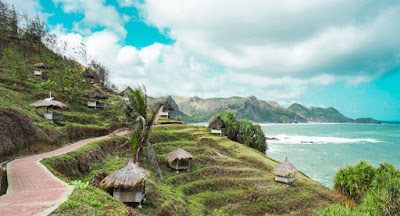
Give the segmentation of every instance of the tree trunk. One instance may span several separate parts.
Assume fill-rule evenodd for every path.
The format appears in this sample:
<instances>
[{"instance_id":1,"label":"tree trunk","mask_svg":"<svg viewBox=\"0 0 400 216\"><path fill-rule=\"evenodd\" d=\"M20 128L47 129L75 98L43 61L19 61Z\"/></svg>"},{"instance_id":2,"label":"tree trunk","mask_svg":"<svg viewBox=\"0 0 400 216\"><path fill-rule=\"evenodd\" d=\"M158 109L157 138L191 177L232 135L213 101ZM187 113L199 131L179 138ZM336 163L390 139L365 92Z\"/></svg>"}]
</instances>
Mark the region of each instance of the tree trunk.
<instances>
[{"instance_id":1,"label":"tree trunk","mask_svg":"<svg viewBox=\"0 0 400 216\"><path fill-rule=\"evenodd\" d=\"M158 158L156 153L153 147L150 142L147 142L147 155L148 157L151 161L153 166L156 171L157 175L162 179L163 178L161 170L159 164Z\"/></svg>"}]
</instances>

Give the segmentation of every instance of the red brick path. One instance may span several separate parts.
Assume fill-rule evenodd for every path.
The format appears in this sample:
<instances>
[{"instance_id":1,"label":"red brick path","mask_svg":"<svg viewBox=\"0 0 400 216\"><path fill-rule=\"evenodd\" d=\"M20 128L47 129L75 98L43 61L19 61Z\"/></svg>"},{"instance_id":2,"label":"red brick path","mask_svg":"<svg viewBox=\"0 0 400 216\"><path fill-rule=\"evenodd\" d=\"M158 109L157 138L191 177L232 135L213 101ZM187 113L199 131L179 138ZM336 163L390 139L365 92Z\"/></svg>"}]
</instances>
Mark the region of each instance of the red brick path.
<instances>
[{"instance_id":1,"label":"red brick path","mask_svg":"<svg viewBox=\"0 0 400 216\"><path fill-rule=\"evenodd\" d=\"M60 204L67 199L68 195L72 192L72 187L57 178L46 169L40 162L41 159L63 154L76 149L90 142L106 138L108 136L103 136L80 141L52 152L31 156L13 161L8 164L7 167L9 186L6 194L0 197L0 216L4 216L47 215Z\"/></svg>"}]
</instances>

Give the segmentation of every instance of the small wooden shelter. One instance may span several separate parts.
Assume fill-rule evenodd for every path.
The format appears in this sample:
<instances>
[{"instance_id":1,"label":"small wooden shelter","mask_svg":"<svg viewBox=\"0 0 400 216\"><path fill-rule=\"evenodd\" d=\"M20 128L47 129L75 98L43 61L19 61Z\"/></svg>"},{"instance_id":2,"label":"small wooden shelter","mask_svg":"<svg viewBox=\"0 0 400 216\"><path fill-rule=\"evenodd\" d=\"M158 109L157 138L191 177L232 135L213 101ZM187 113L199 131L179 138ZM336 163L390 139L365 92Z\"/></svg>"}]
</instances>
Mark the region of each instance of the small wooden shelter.
<instances>
[{"instance_id":1,"label":"small wooden shelter","mask_svg":"<svg viewBox=\"0 0 400 216\"><path fill-rule=\"evenodd\" d=\"M179 170L185 169L189 171L190 171L190 161L191 161L193 157L190 153L186 151L181 148L179 148L175 150L168 153L165 158L171 168L175 169L178 174L179 172Z\"/></svg>"},{"instance_id":2,"label":"small wooden shelter","mask_svg":"<svg viewBox=\"0 0 400 216\"><path fill-rule=\"evenodd\" d=\"M272 170L272 173L275 174L275 181L282 182L288 184L289 184L295 181L295 172L298 171L293 165L290 161L289 162L286 156L286 159L280 164Z\"/></svg>"},{"instance_id":3,"label":"small wooden shelter","mask_svg":"<svg viewBox=\"0 0 400 216\"><path fill-rule=\"evenodd\" d=\"M33 107L38 108L45 107L47 108L47 112L44 115L44 117L52 122L55 120L63 121L63 113L59 114L57 114L53 113L54 109L62 109L60 110L67 108L67 106L66 104L56 100L54 98L50 97L43 100L38 101L30 105ZM49 108L51 108L51 113L49 113Z\"/></svg>"},{"instance_id":4,"label":"small wooden shelter","mask_svg":"<svg viewBox=\"0 0 400 216\"><path fill-rule=\"evenodd\" d=\"M82 77L85 79L81 82L86 82L86 80L90 80L92 85L93 83L94 85L94 80L95 78L87 69L82 73Z\"/></svg>"},{"instance_id":5,"label":"small wooden shelter","mask_svg":"<svg viewBox=\"0 0 400 216\"><path fill-rule=\"evenodd\" d=\"M42 69L51 69L53 68L49 66L42 62L38 62L40 63L36 63L35 62L34 67Z\"/></svg>"},{"instance_id":6,"label":"small wooden shelter","mask_svg":"<svg viewBox=\"0 0 400 216\"><path fill-rule=\"evenodd\" d=\"M209 124L209 128L211 128L211 133L214 134L218 134L222 136L223 134L223 129L226 127L224 122L222 120L220 116L218 116L214 121Z\"/></svg>"},{"instance_id":7,"label":"small wooden shelter","mask_svg":"<svg viewBox=\"0 0 400 216\"><path fill-rule=\"evenodd\" d=\"M89 108L93 108L98 109L98 108L103 109L105 109L106 105L105 99L106 100L107 98L108 100L109 96L105 94L98 90L96 90L86 95L88 98L95 99L95 101L94 102L89 100L87 104L87 105ZM104 103L103 104L99 103L99 99L105 100L104 101Z\"/></svg>"},{"instance_id":8,"label":"small wooden shelter","mask_svg":"<svg viewBox=\"0 0 400 216\"><path fill-rule=\"evenodd\" d=\"M145 187L146 179L150 176L150 172L147 170L142 168L137 164L130 161L125 167L109 175L100 182L103 187L108 190L112 189L112 196L118 200L125 203L138 203L140 208L142 200L145 196Z\"/></svg>"},{"instance_id":9,"label":"small wooden shelter","mask_svg":"<svg viewBox=\"0 0 400 216\"><path fill-rule=\"evenodd\" d=\"M173 106L166 100L164 103L161 103L162 107L161 111L160 112L160 116L163 117L170 118L172 114L172 113L174 110Z\"/></svg>"}]
</instances>

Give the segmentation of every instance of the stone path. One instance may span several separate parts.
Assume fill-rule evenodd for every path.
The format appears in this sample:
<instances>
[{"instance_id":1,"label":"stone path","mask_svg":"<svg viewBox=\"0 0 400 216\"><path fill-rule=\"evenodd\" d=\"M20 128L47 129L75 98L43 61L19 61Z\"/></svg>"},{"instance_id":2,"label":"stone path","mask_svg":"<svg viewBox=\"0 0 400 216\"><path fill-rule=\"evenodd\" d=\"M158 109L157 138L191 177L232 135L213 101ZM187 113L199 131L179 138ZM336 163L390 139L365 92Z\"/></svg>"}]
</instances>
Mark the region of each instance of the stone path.
<instances>
[{"instance_id":1,"label":"stone path","mask_svg":"<svg viewBox=\"0 0 400 216\"><path fill-rule=\"evenodd\" d=\"M103 136L101 137L92 138L80 141L60 149L51 152L30 156L10 162L7 166L7 174L9 185L6 195L0 196L0 216L47 215L57 208L62 203L68 199L68 196L72 193L73 188L53 175L51 172L40 163L41 159L63 154L77 149L90 142L107 138L109 136Z\"/></svg>"}]
</instances>

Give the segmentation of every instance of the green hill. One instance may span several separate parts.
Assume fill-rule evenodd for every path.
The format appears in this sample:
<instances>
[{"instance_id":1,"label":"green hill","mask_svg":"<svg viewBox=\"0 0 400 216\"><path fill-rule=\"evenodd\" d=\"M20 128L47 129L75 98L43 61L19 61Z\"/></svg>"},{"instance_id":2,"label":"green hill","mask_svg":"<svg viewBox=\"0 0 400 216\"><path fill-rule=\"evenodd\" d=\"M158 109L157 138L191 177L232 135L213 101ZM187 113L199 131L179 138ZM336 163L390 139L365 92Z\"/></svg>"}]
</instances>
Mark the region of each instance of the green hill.
<instances>
[{"instance_id":1,"label":"green hill","mask_svg":"<svg viewBox=\"0 0 400 216\"><path fill-rule=\"evenodd\" d=\"M142 161L142 166L151 171L151 177L147 180L146 191L146 202L141 209L135 209L136 213L147 215L272 215L312 215L315 209L339 202L330 190L301 173L297 173L295 186L288 186L274 181L274 175L270 172L278 163L254 149L222 137L210 135L208 128L185 125L177 125L175 126L155 126L150 140L154 147L160 160L164 179L159 179L147 160ZM61 156L45 159L43 163L55 173L66 181L78 180L87 181L96 187L98 182L107 175L125 166L130 153L121 155L119 151L109 146L118 146L125 142L123 138L113 138L109 141L104 141ZM113 203L102 204L97 208L90 199L98 199L94 188L86 190L75 190L69 200L63 204L52 214L61 215L67 213L74 215L92 215L99 212L99 208L110 209L114 208L123 211ZM194 155L190 172L183 171L178 174L173 170L169 168L164 158L167 153L180 147ZM108 152L99 158L94 155L99 149L103 149ZM109 199L105 195L101 192L102 200ZM107 215L104 211L98 215ZM111 140L119 143L111 144ZM84 201L83 196L89 199Z\"/></svg>"},{"instance_id":2,"label":"green hill","mask_svg":"<svg viewBox=\"0 0 400 216\"><path fill-rule=\"evenodd\" d=\"M82 73L86 68L74 61L52 51L42 41L46 41L53 46L57 45L53 37L45 31L44 24L37 19L29 19L24 27L19 27L18 22L20 18L17 14L13 15L11 8L5 9L2 5L2 12L0 22L0 162L21 155L40 152L52 149L75 140L107 134L111 130L121 126L115 117L119 113L113 104L117 97L113 95L107 86L101 83L106 81L100 71L104 67L94 62L88 70L94 77L95 84L91 84L90 79L82 78ZM48 98L50 91L52 97L59 101L67 103L68 107L64 112L64 123L57 122L53 124L44 118L45 108L36 109L30 106L33 102ZM94 90L100 90L111 96L106 110L99 110L89 109L86 105L88 99L84 96ZM33 65L42 61L46 66L41 69ZM41 76L34 75L34 71L43 71Z\"/></svg>"}]
</instances>

